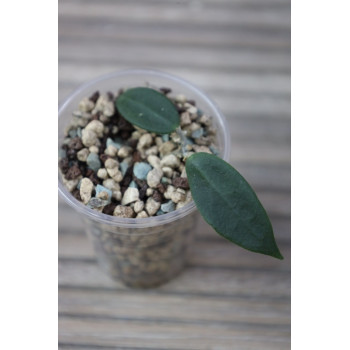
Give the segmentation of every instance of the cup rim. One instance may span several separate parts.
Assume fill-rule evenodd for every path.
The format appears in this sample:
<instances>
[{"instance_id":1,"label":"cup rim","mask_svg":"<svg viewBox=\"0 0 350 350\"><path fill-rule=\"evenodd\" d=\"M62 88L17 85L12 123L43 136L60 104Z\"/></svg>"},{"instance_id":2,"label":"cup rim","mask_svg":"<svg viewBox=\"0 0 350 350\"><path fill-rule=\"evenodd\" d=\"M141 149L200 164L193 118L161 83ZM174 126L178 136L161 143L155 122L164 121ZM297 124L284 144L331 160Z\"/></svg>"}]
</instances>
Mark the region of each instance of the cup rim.
<instances>
[{"instance_id":1,"label":"cup rim","mask_svg":"<svg viewBox=\"0 0 350 350\"><path fill-rule=\"evenodd\" d=\"M208 105L212 108L214 116L218 124L221 128L223 132L223 153L221 158L228 162L230 153L230 139L229 130L226 119L214 101L211 100L200 88L186 80L175 75L152 69L127 69L103 75L82 84L70 94L66 98L59 106L58 111L58 119L64 113L65 109L75 97L83 91L105 80L130 75L147 75L151 77L157 76L163 78L173 81L185 86L195 94L205 100ZM164 225L187 216L196 210L196 206L193 200L181 208L165 214L140 219L134 218L120 218L99 212L88 207L73 197L58 176L58 190L59 194L65 201L68 204L77 211L93 220L103 224L126 228L130 227L135 228L143 228Z\"/></svg>"}]
</instances>

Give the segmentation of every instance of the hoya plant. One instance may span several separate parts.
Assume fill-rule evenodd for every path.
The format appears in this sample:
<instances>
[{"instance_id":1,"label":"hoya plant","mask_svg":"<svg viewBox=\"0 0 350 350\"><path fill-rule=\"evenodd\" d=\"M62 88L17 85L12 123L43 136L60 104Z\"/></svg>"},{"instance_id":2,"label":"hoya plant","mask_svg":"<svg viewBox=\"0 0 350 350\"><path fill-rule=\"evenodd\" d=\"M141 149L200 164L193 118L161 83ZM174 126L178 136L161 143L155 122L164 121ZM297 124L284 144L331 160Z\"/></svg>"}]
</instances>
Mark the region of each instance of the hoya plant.
<instances>
[{"instance_id":1,"label":"hoya plant","mask_svg":"<svg viewBox=\"0 0 350 350\"><path fill-rule=\"evenodd\" d=\"M186 159L186 171L191 193L196 206L206 222L221 236L245 249L277 258L284 259L276 243L271 222L265 210L253 189L237 170L216 155L205 153L194 153ZM180 124L180 116L173 102L163 94L153 89L144 87L139 87L126 90L116 99L116 107L121 115L131 123L146 130L160 134L167 134L175 131L182 135Z\"/></svg>"}]
</instances>

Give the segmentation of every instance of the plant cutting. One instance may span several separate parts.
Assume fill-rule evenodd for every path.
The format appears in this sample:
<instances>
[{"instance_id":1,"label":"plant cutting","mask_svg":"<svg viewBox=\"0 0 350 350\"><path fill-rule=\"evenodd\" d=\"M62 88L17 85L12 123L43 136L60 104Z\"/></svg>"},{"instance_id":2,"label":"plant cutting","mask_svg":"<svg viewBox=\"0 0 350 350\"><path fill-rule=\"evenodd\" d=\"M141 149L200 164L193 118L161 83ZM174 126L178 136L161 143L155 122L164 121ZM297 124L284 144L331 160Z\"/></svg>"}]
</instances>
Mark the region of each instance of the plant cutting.
<instances>
[{"instance_id":1,"label":"plant cutting","mask_svg":"<svg viewBox=\"0 0 350 350\"><path fill-rule=\"evenodd\" d=\"M275 240L271 223L266 212L254 191L245 179L231 165L214 155L201 152L190 155L186 161L186 171L192 196L200 213L208 224L213 227L215 231L230 241L248 250L272 256L279 259L283 259ZM119 96L115 103L120 114L131 123L146 130L163 134L168 134L175 130L182 136L179 114L173 103L163 94L150 88L141 87L130 89Z\"/></svg>"},{"instance_id":2,"label":"plant cutting","mask_svg":"<svg viewBox=\"0 0 350 350\"><path fill-rule=\"evenodd\" d=\"M64 200L78 213L84 224L84 229L93 244L98 263L111 277L131 287L153 287L164 283L175 277L184 267L189 254L199 212L213 229L227 239L248 250L282 259L274 238L272 227L266 212L251 187L238 172L227 163L229 155L229 135L224 116L205 94L191 84L181 79L164 73L144 70L132 70L111 74L87 83L71 94L59 109L59 191ZM153 82L142 86L141 81ZM172 88L159 88L166 85Z\"/></svg>"}]
</instances>

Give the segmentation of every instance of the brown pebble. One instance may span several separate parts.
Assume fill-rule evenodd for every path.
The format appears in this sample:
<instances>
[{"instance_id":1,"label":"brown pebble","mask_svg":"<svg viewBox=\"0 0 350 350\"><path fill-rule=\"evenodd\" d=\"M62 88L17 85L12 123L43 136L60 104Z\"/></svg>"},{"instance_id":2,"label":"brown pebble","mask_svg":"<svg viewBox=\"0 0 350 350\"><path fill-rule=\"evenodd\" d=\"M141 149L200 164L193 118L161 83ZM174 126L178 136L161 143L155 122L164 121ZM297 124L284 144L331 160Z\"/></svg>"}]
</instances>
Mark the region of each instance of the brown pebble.
<instances>
[{"instance_id":1,"label":"brown pebble","mask_svg":"<svg viewBox=\"0 0 350 350\"><path fill-rule=\"evenodd\" d=\"M157 190L154 191L152 196L155 201L158 202L162 202L162 198L163 198L162 194Z\"/></svg>"},{"instance_id":2,"label":"brown pebble","mask_svg":"<svg viewBox=\"0 0 350 350\"><path fill-rule=\"evenodd\" d=\"M81 139L78 137L74 137L74 138L70 140L69 144L69 148L77 151L78 151L85 147L84 146Z\"/></svg>"},{"instance_id":3,"label":"brown pebble","mask_svg":"<svg viewBox=\"0 0 350 350\"><path fill-rule=\"evenodd\" d=\"M107 98L111 101L115 100L114 99L114 94L113 93L109 91L108 93L107 91Z\"/></svg>"},{"instance_id":4,"label":"brown pebble","mask_svg":"<svg viewBox=\"0 0 350 350\"><path fill-rule=\"evenodd\" d=\"M140 200L144 200L146 197L146 192L148 188L148 186L146 183L144 186L143 185L139 191L139 198Z\"/></svg>"},{"instance_id":5,"label":"brown pebble","mask_svg":"<svg viewBox=\"0 0 350 350\"><path fill-rule=\"evenodd\" d=\"M77 189L73 190L72 194L78 201L82 201L80 194L80 190L76 188Z\"/></svg>"},{"instance_id":6,"label":"brown pebble","mask_svg":"<svg viewBox=\"0 0 350 350\"><path fill-rule=\"evenodd\" d=\"M76 158L77 151L73 149L68 149L66 153L67 154L67 158L70 160L75 160Z\"/></svg>"},{"instance_id":7,"label":"brown pebble","mask_svg":"<svg viewBox=\"0 0 350 350\"><path fill-rule=\"evenodd\" d=\"M69 168L65 175L65 178L68 180L73 180L80 176L81 174L81 172L79 168L75 163L73 166Z\"/></svg>"},{"instance_id":8,"label":"brown pebble","mask_svg":"<svg viewBox=\"0 0 350 350\"><path fill-rule=\"evenodd\" d=\"M99 120L100 116L100 113L98 112L96 113L95 114L91 116L91 120Z\"/></svg>"},{"instance_id":9,"label":"brown pebble","mask_svg":"<svg viewBox=\"0 0 350 350\"><path fill-rule=\"evenodd\" d=\"M169 88L165 87L160 87L162 88L158 89L166 95L172 92L173 91Z\"/></svg>"},{"instance_id":10,"label":"brown pebble","mask_svg":"<svg viewBox=\"0 0 350 350\"><path fill-rule=\"evenodd\" d=\"M158 191L162 194L164 194L165 190L166 192L166 187L163 183L159 183L156 187Z\"/></svg>"},{"instance_id":11,"label":"brown pebble","mask_svg":"<svg viewBox=\"0 0 350 350\"><path fill-rule=\"evenodd\" d=\"M113 203L110 203L108 204L103 208L102 213L109 215L112 215L113 216L114 209L116 208L117 204Z\"/></svg>"},{"instance_id":12,"label":"brown pebble","mask_svg":"<svg viewBox=\"0 0 350 350\"><path fill-rule=\"evenodd\" d=\"M96 103L98 99L100 96L100 95L99 91L94 92L96 93L92 93L94 94L90 96L89 100L93 101L92 102Z\"/></svg>"},{"instance_id":13,"label":"brown pebble","mask_svg":"<svg viewBox=\"0 0 350 350\"><path fill-rule=\"evenodd\" d=\"M103 153L99 155L99 157L103 164L104 164L106 160L110 158L110 156L106 154Z\"/></svg>"},{"instance_id":14,"label":"brown pebble","mask_svg":"<svg viewBox=\"0 0 350 350\"><path fill-rule=\"evenodd\" d=\"M145 180L141 180L139 179L135 176L133 176L133 179L137 185L141 188L148 182Z\"/></svg>"},{"instance_id":15,"label":"brown pebble","mask_svg":"<svg viewBox=\"0 0 350 350\"><path fill-rule=\"evenodd\" d=\"M122 130L120 134L121 138L124 140L126 140L130 138L131 134L131 132L126 130Z\"/></svg>"},{"instance_id":16,"label":"brown pebble","mask_svg":"<svg viewBox=\"0 0 350 350\"><path fill-rule=\"evenodd\" d=\"M134 152L132 158L133 156L133 162L141 162L142 160L141 155L139 151L136 151Z\"/></svg>"},{"instance_id":17,"label":"brown pebble","mask_svg":"<svg viewBox=\"0 0 350 350\"><path fill-rule=\"evenodd\" d=\"M59 166L61 170L64 174L69 170L69 160L66 158L62 158L59 162Z\"/></svg>"},{"instance_id":18,"label":"brown pebble","mask_svg":"<svg viewBox=\"0 0 350 350\"><path fill-rule=\"evenodd\" d=\"M120 115L117 125L120 131L133 131L134 129L133 125L130 123L125 119L121 116Z\"/></svg>"},{"instance_id":19,"label":"brown pebble","mask_svg":"<svg viewBox=\"0 0 350 350\"><path fill-rule=\"evenodd\" d=\"M176 108L179 113L180 114L187 111L188 110L184 107L178 107L176 104Z\"/></svg>"},{"instance_id":20,"label":"brown pebble","mask_svg":"<svg viewBox=\"0 0 350 350\"><path fill-rule=\"evenodd\" d=\"M181 177L177 177L172 180L172 183L176 188L189 189L189 186L187 178Z\"/></svg>"},{"instance_id":21,"label":"brown pebble","mask_svg":"<svg viewBox=\"0 0 350 350\"><path fill-rule=\"evenodd\" d=\"M192 105L192 106L196 106L196 102L193 100L187 100L186 102Z\"/></svg>"},{"instance_id":22,"label":"brown pebble","mask_svg":"<svg viewBox=\"0 0 350 350\"><path fill-rule=\"evenodd\" d=\"M137 149L136 148L138 142L138 139L130 139L127 141L127 145L133 148L133 149Z\"/></svg>"},{"instance_id":23,"label":"brown pebble","mask_svg":"<svg viewBox=\"0 0 350 350\"><path fill-rule=\"evenodd\" d=\"M93 174L89 176L89 178L93 183L95 186L102 183L101 178L100 180L94 172Z\"/></svg>"}]
</instances>

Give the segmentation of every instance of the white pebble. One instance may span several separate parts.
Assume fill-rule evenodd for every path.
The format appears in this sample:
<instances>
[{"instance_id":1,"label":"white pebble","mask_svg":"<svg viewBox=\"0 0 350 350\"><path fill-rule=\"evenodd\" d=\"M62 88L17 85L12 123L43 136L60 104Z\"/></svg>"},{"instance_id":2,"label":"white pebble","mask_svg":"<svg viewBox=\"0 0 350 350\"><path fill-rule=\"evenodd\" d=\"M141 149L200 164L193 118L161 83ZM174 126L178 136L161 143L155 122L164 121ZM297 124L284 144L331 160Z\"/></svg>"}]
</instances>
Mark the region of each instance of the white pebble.
<instances>
[{"instance_id":1,"label":"white pebble","mask_svg":"<svg viewBox=\"0 0 350 350\"><path fill-rule=\"evenodd\" d=\"M129 187L128 187L123 196L121 204L124 205L126 205L134 202L139 200L139 191L137 188Z\"/></svg>"},{"instance_id":2,"label":"white pebble","mask_svg":"<svg viewBox=\"0 0 350 350\"><path fill-rule=\"evenodd\" d=\"M103 168L100 168L97 172L97 177L99 177L101 179L106 180L108 177L107 169Z\"/></svg>"},{"instance_id":3,"label":"white pebble","mask_svg":"<svg viewBox=\"0 0 350 350\"><path fill-rule=\"evenodd\" d=\"M143 211L144 207L144 202L142 201L136 201L134 205L134 206L133 210L134 208L135 213L141 213L139 212Z\"/></svg>"},{"instance_id":4,"label":"white pebble","mask_svg":"<svg viewBox=\"0 0 350 350\"><path fill-rule=\"evenodd\" d=\"M102 191L98 193L97 198L99 198L103 200L108 200L109 196L108 192L104 191Z\"/></svg>"},{"instance_id":5,"label":"white pebble","mask_svg":"<svg viewBox=\"0 0 350 350\"><path fill-rule=\"evenodd\" d=\"M181 103L185 103L187 99L186 100L186 96L182 94L178 94L175 98L175 101Z\"/></svg>"},{"instance_id":6,"label":"white pebble","mask_svg":"<svg viewBox=\"0 0 350 350\"><path fill-rule=\"evenodd\" d=\"M90 130L94 132L95 132L98 137L103 137L104 125L101 121L97 120L93 120L88 124L86 125L85 130Z\"/></svg>"},{"instance_id":7,"label":"white pebble","mask_svg":"<svg viewBox=\"0 0 350 350\"><path fill-rule=\"evenodd\" d=\"M114 135L118 133L119 129L115 124L112 128L111 132L113 133L111 134L115 134Z\"/></svg>"},{"instance_id":8,"label":"white pebble","mask_svg":"<svg viewBox=\"0 0 350 350\"><path fill-rule=\"evenodd\" d=\"M166 190L164 194L164 198L169 199L171 199L172 194L176 191L176 188L174 186L170 185L168 185Z\"/></svg>"},{"instance_id":9,"label":"white pebble","mask_svg":"<svg viewBox=\"0 0 350 350\"><path fill-rule=\"evenodd\" d=\"M147 196L149 197L153 195L154 191L154 189L152 188L147 188L146 193Z\"/></svg>"},{"instance_id":10,"label":"white pebble","mask_svg":"<svg viewBox=\"0 0 350 350\"><path fill-rule=\"evenodd\" d=\"M146 150L145 151L146 156L153 155L157 155L158 153L158 148L155 144L155 146L153 146L149 148Z\"/></svg>"},{"instance_id":11,"label":"white pebble","mask_svg":"<svg viewBox=\"0 0 350 350\"><path fill-rule=\"evenodd\" d=\"M105 149L104 153L109 156L114 157L118 154L118 150L115 146L111 144L112 145L110 145Z\"/></svg>"},{"instance_id":12,"label":"white pebble","mask_svg":"<svg viewBox=\"0 0 350 350\"><path fill-rule=\"evenodd\" d=\"M118 217L125 218L132 218L134 215L135 214L132 208L130 207L125 206L121 205L118 205L114 210L113 215Z\"/></svg>"},{"instance_id":13,"label":"white pebble","mask_svg":"<svg viewBox=\"0 0 350 350\"><path fill-rule=\"evenodd\" d=\"M122 197L122 195L121 191L113 191L112 194L112 198L116 199L117 201L121 201Z\"/></svg>"},{"instance_id":14,"label":"white pebble","mask_svg":"<svg viewBox=\"0 0 350 350\"><path fill-rule=\"evenodd\" d=\"M173 169L167 166L166 167L162 167L162 170L165 176L169 178L171 178L173 174Z\"/></svg>"},{"instance_id":15,"label":"white pebble","mask_svg":"<svg viewBox=\"0 0 350 350\"><path fill-rule=\"evenodd\" d=\"M80 185L80 196L84 204L87 204L91 198L92 192L94 188L94 186L92 182L89 178L83 178Z\"/></svg>"},{"instance_id":16,"label":"white pebble","mask_svg":"<svg viewBox=\"0 0 350 350\"><path fill-rule=\"evenodd\" d=\"M182 127L187 126L191 124L191 120L190 115L188 112L185 112L181 114L180 120L180 124Z\"/></svg>"},{"instance_id":17,"label":"white pebble","mask_svg":"<svg viewBox=\"0 0 350 350\"><path fill-rule=\"evenodd\" d=\"M84 128L82 131L82 143L87 147L88 147L92 146L96 144L98 138L96 133L94 131Z\"/></svg>"},{"instance_id":18,"label":"white pebble","mask_svg":"<svg viewBox=\"0 0 350 350\"><path fill-rule=\"evenodd\" d=\"M186 197L186 191L182 189L178 188L176 191L171 194L171 200L175 203L177 203L185 201Z\"/></svg>"},{"instance_id":19,"label":"white pebble","mask_svg":"<svg viewBox=\"0 0 350 350\"><path fill-rule=\"evenodd\" d=\"M62 180L65 186L68 190L70 192L71 192L75 189L81 178L81 175L79 178L71 180L67 180L63 177L62 176Z\"/></svg>"},{"instance_id":20,"label":"white pebble","mask_svg":"<svg viewBox=\"0 0 350 350\"><path fill-rule=\"evenodd\" d=\"M94 111L93 109L92 113L97 113L95 112L101 111L105 116L109 117L113 115L115 110L114 107L113 101L109 100L105 95L101 95L98 99L95 106Z\"/></svg>"},{"instance_id":21,"label":"white pebble","mask_svg":"<svg viewBox=\"0 0 350 350\"><path fill-rule=\"evenodd\" d=\"M105 162L105 166L107 169L111 169L118 168L119 166L119 162L117 160L110 158L108 158Z\"/></svg>"},{"instance_id":22,"label":"white pebble","mask_svg":"<svg viewBox=\"0 0 350 350\"><path fill-rule=\"evenodd\" d=\"M113 191L118 190L120 190L120 185L113 180L114 179L108 178L107 179L103 181L103 186Z\"/></svg>"},{"instance_id":23,"label":"white pebble","mask_svg":"<svg viewBox=\"0 0 350 350\"><path fill-rule=\"evenodd\" d=\"M178 157L177 157L173 154L167 154L169 155L164 156L162 160L161 161L161 165L162 167L167 166L173 168L173 169L178 167L180 165L180 161Z\"/></svg>"},{"instance_id":24,"label":"white pebble","mask_svg":"<svg viewBox=\"0 0 350 350\"><path fill-rule=\"evenodd\" d=\"M164 156L168 154L173 151L176 147L176 145L171 141L166 141L168 142L164 142L159 148L159 152L161 156Z\"/></svg>"},{"instance_id":25,"label":"white pebble","mask_svg":"<svg viewBox=\"0 0 350 350\"><path fill-rule=\"evenodd\" d=\"M98 154L99 152L99 148L96 146L94 145L89 147L89 152L92 153Z\"/></svg>"},{"instance_id":26,"label":"white pebble","mask_svg":"<svg viewBox=\"0 0 350 350\"><path fill-rule=\"evenodd\" d=\"M201 152L212 154L211 150L206 146L193 145L193 150L198 153Z\"/></svg>"},{"instance_id":27,"label":"white pebble","mask_svg":"<svg viewBox=\"0 0 350 350\"><path fill-rule=\"evenodd\" d=\"M82 99L79 104L79 110L82 112L90 112L94 107L94 102L89 99L89 98L86 97Z\"/></svg>"},{"instance_id":28,"label":"white pebble","mask_svg":"<svg viewBox=\"0 0 350 350\"><path fill-rule=\"evenodd\" d=\"M158 168L155 168L148 172L147 177L147 183L149 187L154 188L159 184L163 175L163 174L162 170Z\"/></svg>"},{"instance_id":29,"label":"white pebble","mask_svg":"<svg viewBox=\"0 0 350 350\"><path fill-rule=\"evenodd\" d=\"M81 149L81 150L77 152L77 159L82 162L86 162L88 156L90 152L89 151L87 148L85 148Z\"/></svg>"},{"instance_id":30,"label":"white pebble","mask_svg":"<svg viewBox=\"0 0 350 350\"><path fill-rule=\"evenodd\" d=\"M146 203L145 208L149 216L152 216L159 210L161 203L156 201L151 197L147 199Z\"/></svg>"},{"instance_id":31,"label":"white pebble","mask_svg":"<svg viewBox=\"0 0 350 350\"><path fill-rule=\"evenodd\" d=\"M138 150L140 150L150 146L152 144L153 140L151 134L147 133L145 134L143 134L140 138L137 147Z\"/></svg>"},{"instance_id":32,"label":"white pebble","mask_svg":"<svg viewBox=\"0 0 350 350\"><path fill-rule=\"evenodd\" d=\"M146 211L141 211L141 212L137 214L136 218L145 218L149 217Z\"/></svg>"},{"instance_id":33,"label":"white pebble","mask_svg":"<svg viewBox=\"0 0 350 350\"><path fill-rule=\"evenodd\" d=\"M159 157L158 157L155 155L149 155L147 158L148 163L154 168L158 168L159 169L161 168L160 161Z\"/></svg>"},{"instance_id":34,"label":"white pebble","mask_svg":"<svg viewBox=\"0 0 350 350\"><path fill-rule=\"evenodd\" d=\"M141 137L141 133L139 131L135 130L136 131L132 132L131 137L131 139L137 139L137 140Z\"/></svg>"},{"instance_id":35,"label":"white pebble","mask_svg":"<svg viewBox=\"0 0 350 350\"><path fill-rule=\"evenodd\" d=\"M120 182L122 181L123 177L122 173L121 172L118 168L119 167L116 167L112 168L107 168L108 175L114 180L119 183Z\"/></svg>"},{"instance_id":36,"label":"white pebble","mask_svg":"<svg viewBox=\"0 0 350 350\"><path fill-rule=\"evenodd\" d=\"M123 146L119 149L118 153L118 157L122 158L126 158L131 155L131 154L133 150L131 147L127 146Z\"/></svg>"}]
</instances>

